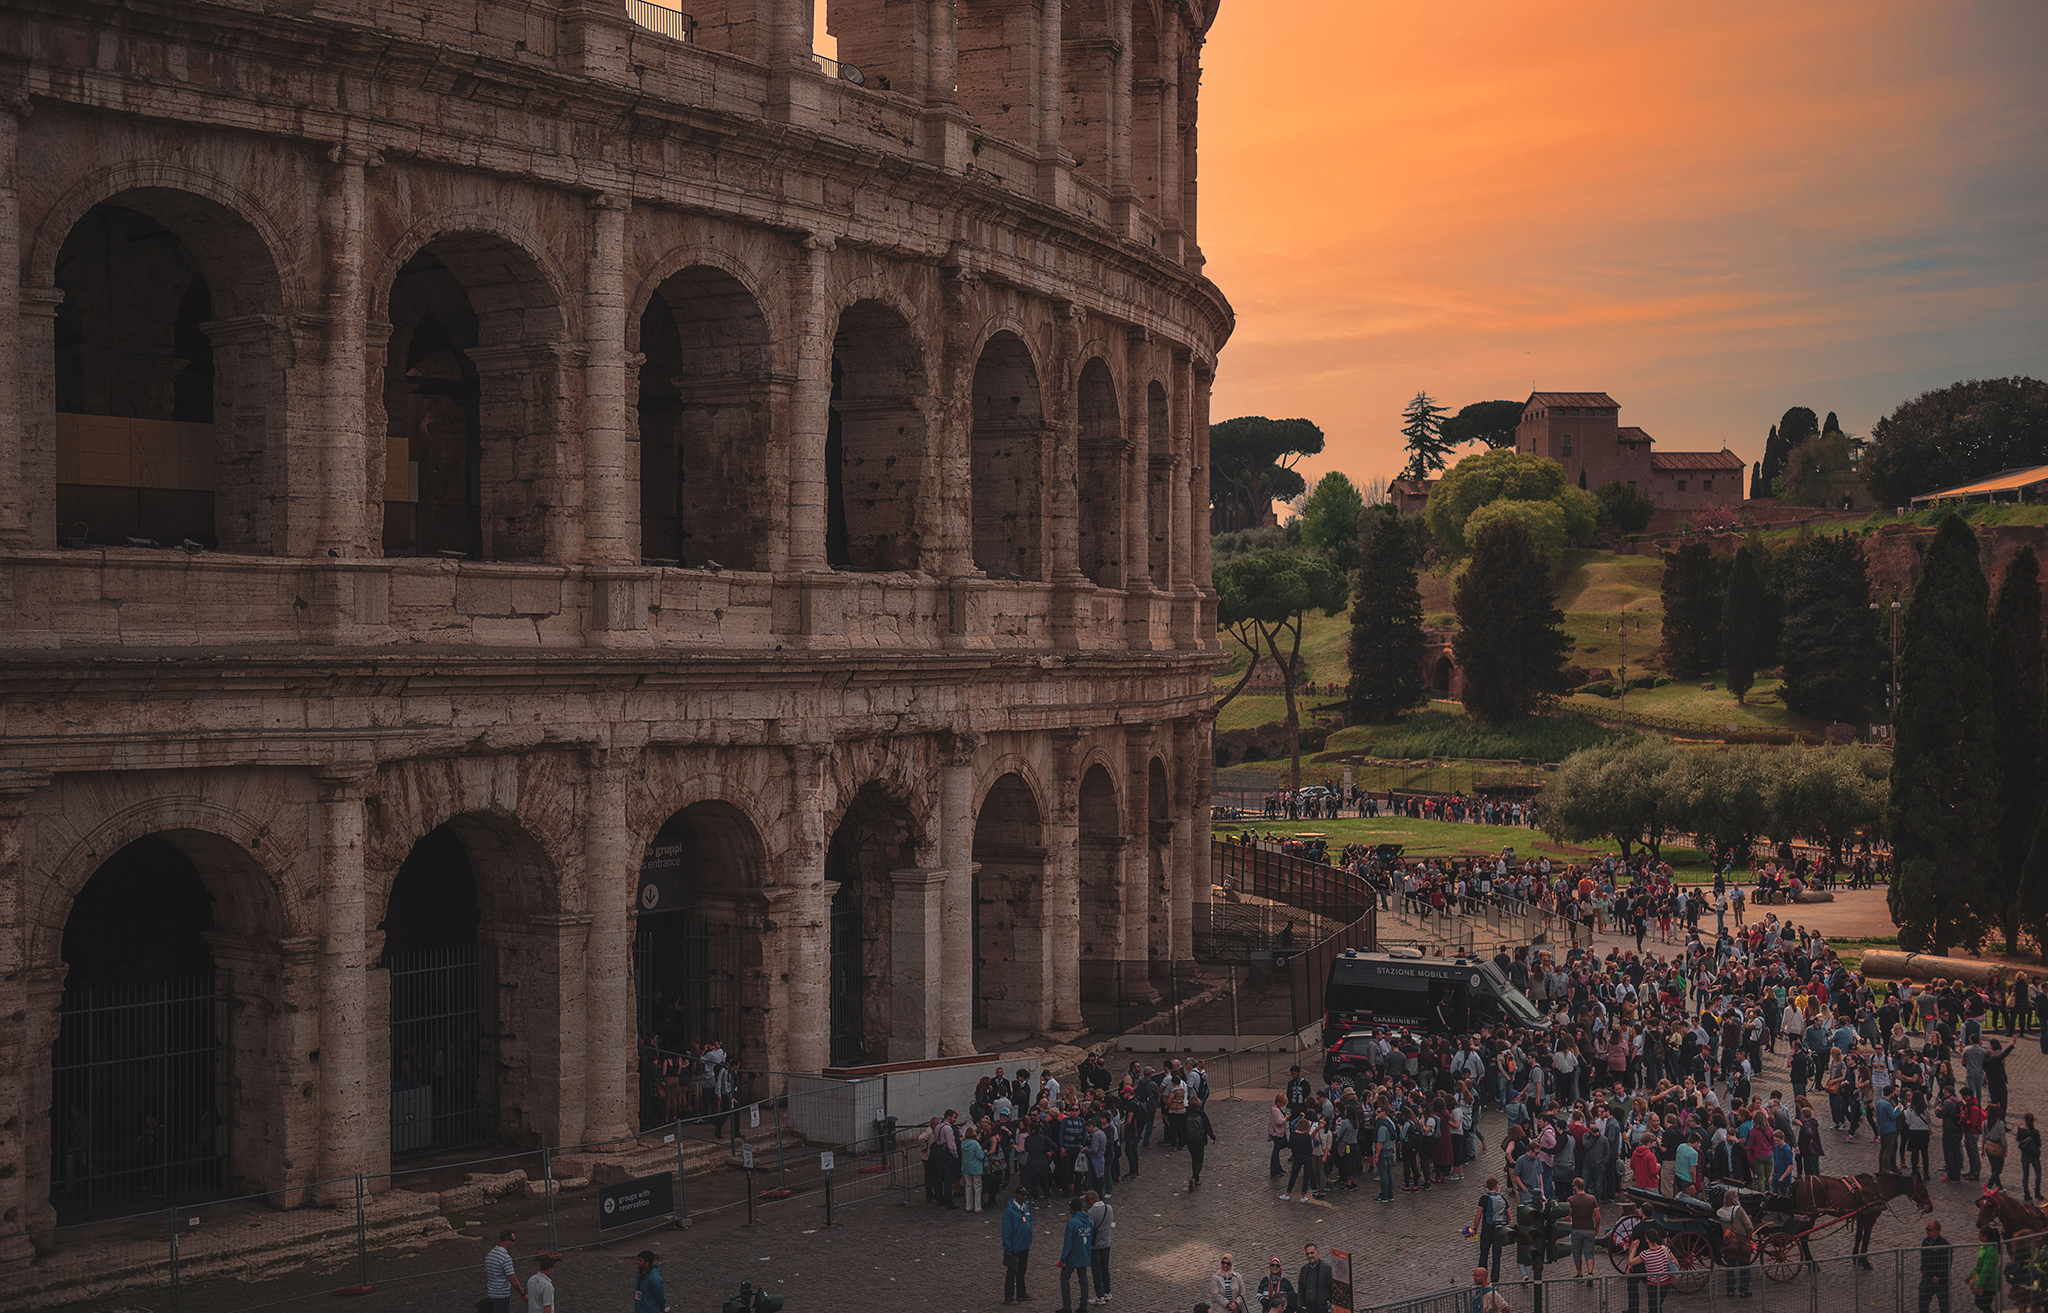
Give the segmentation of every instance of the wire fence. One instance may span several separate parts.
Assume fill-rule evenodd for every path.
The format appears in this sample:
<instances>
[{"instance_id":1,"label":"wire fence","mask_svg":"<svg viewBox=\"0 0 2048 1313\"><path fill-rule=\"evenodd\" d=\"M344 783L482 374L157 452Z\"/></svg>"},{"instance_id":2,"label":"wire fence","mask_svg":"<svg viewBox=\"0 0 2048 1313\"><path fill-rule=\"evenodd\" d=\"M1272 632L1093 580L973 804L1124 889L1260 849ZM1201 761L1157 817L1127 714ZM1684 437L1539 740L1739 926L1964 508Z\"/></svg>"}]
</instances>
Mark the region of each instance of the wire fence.
<instances>
[{"instance_id":1,"label":"wire fence","mask_svg":"<svg viewBox=\"0 0 2048 1313\"><path fill-rule=\"evenodd\" d=\"M2040 1250L2025 1239L1996 1246L1997 1290L1984 1299L1968 1282L1980 1250L1976 1244L1955 1240L1944 1261L1919 1247L1873 1251L1860 1259L1848 1254L1810 1259L1796 1248L1777 1256L1768 1246L1759 1260L1736 1266L1715 1261L1718 1243L1703 1230L1666 1238L1681 1263L1667 1286L1651 1287L1644 1276L1621 1274L1608 1252L1595 1253L1595 1275L1585 1280L1554 1276L1563 1264L1550 1264L1541 1283L1518 1278L1510 1240L1498 1288L1513 1313L1649 1313L1678 1309L1696 1313L1741 1309L1748 1313L1842 1313L1927 1308L1926 1292L1936 1292L1931 1305L1959 1313L1972 1307L1994 1311L2040 1307ZM1470 1313L1476 1287L1467 1284L1384 1302L1353 1301L1357 1313Z\"/></svg>"}]
</instances>

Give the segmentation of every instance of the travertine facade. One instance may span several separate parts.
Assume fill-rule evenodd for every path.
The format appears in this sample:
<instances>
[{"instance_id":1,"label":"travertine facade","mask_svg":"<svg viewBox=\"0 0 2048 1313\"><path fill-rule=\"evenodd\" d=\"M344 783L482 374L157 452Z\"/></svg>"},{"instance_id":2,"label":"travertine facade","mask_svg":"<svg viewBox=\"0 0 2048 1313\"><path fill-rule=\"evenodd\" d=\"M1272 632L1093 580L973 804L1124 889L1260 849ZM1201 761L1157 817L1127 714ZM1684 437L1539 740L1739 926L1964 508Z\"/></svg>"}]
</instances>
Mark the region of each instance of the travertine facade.
<instances>
[{"instance_id":1,"label":"travertine facade","mask_svg":"<svg viewBox=\"0 0 2048 1313\"><path fill-rule=\"evenodd\" d=\"M698 0L694 28L608 0L330 0L320 4L27 2L0 14L0 1135L0 1266L28 1262L70 1173L112 1170L113 1143L167 1110L52 1093L61 1026L84 977L125 988L172 971L211 972L234 1012L215 1065L221 1124L167 1138L222 1154L221 1188L283 1190L385 1169L393 1151L395 1079L393 954L474 946L495 999L494 1136L565 1144L632 1129L648 1004L634 984L651 843L682 852L692 927L738 947L721 1036L748 1067L787 1071L969 1051L975 1030L1077 1030L1082 992L1118 961L1128 977L1189 953L1216 656L1205 528L1208 380L1232 321L1195 244L1195 67L1215 0L832 0L829 25L863 86L812 57L811 0Z\"/></svg>"}]
</instances>

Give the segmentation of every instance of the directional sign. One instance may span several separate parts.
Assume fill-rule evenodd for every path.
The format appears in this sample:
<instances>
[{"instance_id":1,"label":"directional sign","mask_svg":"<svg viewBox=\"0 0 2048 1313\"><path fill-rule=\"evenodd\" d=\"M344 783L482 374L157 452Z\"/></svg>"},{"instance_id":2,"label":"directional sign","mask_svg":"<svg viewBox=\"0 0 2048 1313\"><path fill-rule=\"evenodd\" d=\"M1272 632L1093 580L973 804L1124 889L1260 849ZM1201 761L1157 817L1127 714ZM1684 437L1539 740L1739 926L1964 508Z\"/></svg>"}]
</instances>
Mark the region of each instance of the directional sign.
<instances>
[{"instance_id":1,"label":"directional sign","mask_svg":"<svg viewBox=\"0 0 2048 1313\"><path fill-rule=\"evenodd\" d=\"M759 1104L750 1105L750 1127L758 1128L760 1124L760 1108Z\"/></svg>"},{"instance_id":2,"label":"directional sign","mask_svg":"<svg viewBox=\"0 0 2048 1313\"><path fill-rule=\"evenodd\" d=\"M754 1151L752 1145L742 1145L743 1168L751 1170L755 1164Z\"/></svg>"},{"instance_id":3,"label":"directional sign","mask_svg":"<svg viewBox=\"0 0 2048 1313\"><path fill-rule=\"evenodd\" d=\"M822 1151L820 1155L821 1171L828 1173L834 1170L835 1158L833 1151Z\"/></svg>"},{"instance_id":4,"label":"directional sign","mask_svg":"<svg viewBox=\"0 0 2048 1313\"><path fill-rule=\"evenodd\" d=\"M598 1199L600 1231L623 1227L673 1214L673 1179L668 1173L662 1173L599 1189Z\"/></svg>"}]
</instances>

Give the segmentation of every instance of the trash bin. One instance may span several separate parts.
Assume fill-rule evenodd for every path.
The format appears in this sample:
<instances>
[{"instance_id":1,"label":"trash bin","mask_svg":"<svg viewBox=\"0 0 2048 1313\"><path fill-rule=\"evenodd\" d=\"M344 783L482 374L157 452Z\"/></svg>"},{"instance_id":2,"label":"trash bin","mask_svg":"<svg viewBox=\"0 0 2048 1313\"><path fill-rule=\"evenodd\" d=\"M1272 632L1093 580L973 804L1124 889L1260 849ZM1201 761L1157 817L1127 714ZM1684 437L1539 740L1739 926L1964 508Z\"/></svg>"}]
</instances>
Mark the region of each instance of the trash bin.
<instances>
[{"instance_id":1,"label":"trash bin","mask_svg":"<svg viewBox=\"0 0 2048 1313\"><path fill-rule=\"evenodd\" d=\"M880 1152L887 1154L896 1148L896 1138L899 1121L894 1117L882 1116L876 1120L876 1133L879 1143Z\"/></svg>"}]
</instances>

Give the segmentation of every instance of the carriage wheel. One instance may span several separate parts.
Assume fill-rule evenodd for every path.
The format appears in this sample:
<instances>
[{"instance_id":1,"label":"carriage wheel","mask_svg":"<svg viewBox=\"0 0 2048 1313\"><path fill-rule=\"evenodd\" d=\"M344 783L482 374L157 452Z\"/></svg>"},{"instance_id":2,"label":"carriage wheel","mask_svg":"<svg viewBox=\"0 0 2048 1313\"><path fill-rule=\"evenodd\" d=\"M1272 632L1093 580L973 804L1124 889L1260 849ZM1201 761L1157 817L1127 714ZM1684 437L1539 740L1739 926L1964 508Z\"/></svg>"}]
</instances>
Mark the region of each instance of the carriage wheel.
<instances>
[{"instance_id":1,"label":"carriage wheel","mask_svg":"<svg viewBox=\"0 0 2048 1313\"><path fill-rule=\"evenodd\" d=\"M1674 1287L1682 1293L1696 1293L1709 1283L1713 1259L1707 1237L1694 1233L1682 1233L1673 1237L1668 1244L1675 1259Z\"/></svg>"},{"instance_id":2,"label":"carriage wheel","mask_svg":"<svg viewBox=\"0 0 2048 1313\"><path fill-rule=\"evenodd\" d=\"M1785 1284L1798 1278L1804 1266L1804 1259L1798 1237L1788 1233L1776 1233L1760 1238L1759 1256L1768 1279Z\"/></svg>"},{"instance_id":3,"label":"carriage wheel","mask_svg":"<svg viewBox=\"0 0 2048 1313\"><path fill-rule=\"evenodd\" d=\"M1635 1227L1636 1219L1626 1217L1616 1224L1606 1241L1610 1263L1618 1274L1627 1275L1628 1271L1625 1266L1627 1245Z\"/></svg>"}]
</instances>

